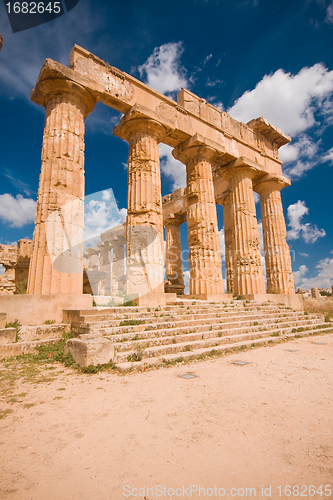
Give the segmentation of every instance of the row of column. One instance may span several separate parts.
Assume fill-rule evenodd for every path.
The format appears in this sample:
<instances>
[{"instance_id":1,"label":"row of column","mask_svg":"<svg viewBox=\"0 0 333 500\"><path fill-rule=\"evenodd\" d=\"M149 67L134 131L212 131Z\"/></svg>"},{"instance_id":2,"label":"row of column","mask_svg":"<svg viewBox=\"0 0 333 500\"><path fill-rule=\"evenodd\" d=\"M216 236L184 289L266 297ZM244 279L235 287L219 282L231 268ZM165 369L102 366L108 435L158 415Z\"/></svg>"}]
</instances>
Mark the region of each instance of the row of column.
<instances>
[{"instance_id":1,"label":"row of column","mask_svg":"<svg viewBox=\"0 0 333 500\"><path fill-rule=\"evenodd\" d=\"M82 293L82 275L83 253L81 237L83 231L84 213L83 201L84 191L84 119L94 108L95 100L86 89L66 79L56 80L50 79L39 82L32 95L33 99L47 108L43 142L42 159L32 257L29 274L28 294ZM164 126L156 119L143 116L132 108L113 131L115 135L129 142L128 181L128 212L126 228L127 261L126 266L126 293L132 295L164 293L163 265L164 247L160 170L158 144L167 136ZM212 147L191 138L174 149L173 155L186 165L188 208L187 217L189 250L190 294L223 294L223 285L212 167L217 158L217 151ZM265 294L264 280L261 263L258 231L253 194L253 182L258 173L256 169L236 161L234 165L221 169L222 175L229 180L230 197L224 208L226 248L227 289L237 294ZM289 250L285 240L286 233L280 194L283 183L269 178L254 186L261 196L268 292L294 293ZM174 221L173 227L167 227L167 256L171 245L180 248L180 241L176 231L178 221ZM167 261L167 276L181 275L181 261ZM184 286L180 276L178 286ZM70 205L70 210L64 210L65 205Z\"/></svg>"},{"instance_id":2,"label":"row of column","mask_svg":"<svg viewBox=\"0 0 333 500\"><path fill-rule=\"evenodd\" d=\"M84 259L84 266L92 295L103 295L105 296L121 294L125 294L125 269L124 246L125 242L115 240L111 242L106 241L97 245L98 248L88 247L83 255ZM112 252L112 260L111 257L111 250Z\"/></svg>"},{"instance_id":3,"label":"row of column","mask_svg":"<svg viewBox=\"0 0 333 500\"><path fill-rule=\"evenodd\" d=\"M259 236L253 192L253 178L256 174L256 169L242 165L234 168L226 168L222 174L229 182L230 194L223 201L224 217L225 257L227 292L240 295L265 293L265 285L261 261ZM255 189L260 195L267 283L267 293L288 294L295 294L289 247L286 241L286 229L280 191L288 183L281 177L270 175L266 175L254 183ZM179 227L183 220L169 217L165 220L166 228L166 264L167 276L171 282L177 282L182 283L182 263L179 231ZM207 293L221 293L218 287L214 288L207 278L208 272L204 275L201 270L208 263L205 259L198 263L189 258L190 278L190 294L199 293L206 287ZM188 224L189 240L189 255L196 253L199 240L193 232L193 220ZM212 236L207 230L205 241L209 241ZM213 227L217 228L214 217ZM216 254L220 260L219 250ZM199 217L196 222L201 224ZM192 186L188 182L188 189ZM168 237L171 232L172 238Z\"/></svg>"}]
</instances>

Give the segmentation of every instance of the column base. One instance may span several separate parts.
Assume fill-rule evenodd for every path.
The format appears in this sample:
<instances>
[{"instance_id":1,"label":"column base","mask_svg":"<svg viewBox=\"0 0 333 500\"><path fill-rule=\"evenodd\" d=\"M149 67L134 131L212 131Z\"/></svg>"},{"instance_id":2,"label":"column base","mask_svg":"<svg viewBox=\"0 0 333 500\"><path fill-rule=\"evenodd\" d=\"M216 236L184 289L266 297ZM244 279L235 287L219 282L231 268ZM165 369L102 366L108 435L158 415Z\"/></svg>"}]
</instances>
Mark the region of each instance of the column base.
<instances>
[{"instance_id":1,"label":"column base","mask_svg":"<svg viewBox=\"0 0 333 500\"><path fill-rule=\"evenodd\" d=\"M183 295L184 293L185 285L177 284L165 283L164 288L165 293L175 293L178 295Z\"/></svg>"},{"instance_id":2,"label":"column base","mask_svg":"<svg viewBox=\"0 0 333 500\"><path fill-rule=\"evenodd\" d=\"M296 310L302 310L304 309L302 297L298 295L294 294L289 294L291 295L285 294L247 294L242 296L243 299L252 300L256 302L273 302L279 304L283 304L292 308Z\"/></svg>"},{"instance_id":3,"label":"column base","mask_svg":"<svg viewBox=\"0 0 333 500\"><path fill-rule=\"evenodd\" d=\"M172 302L176 302L178 296L174 293L149 293L138 297L134 295L128 295L135 304L139 306L146 306L150 307L155 306L155 307L160 306L164 306L168 303Z\"/></svg>"},{"instance_id":4,"label":"column base","mask_svg":"<svg viewBox=\"0 0 333 500\"><path fill-rule=\"evenodd\" d=\"M232 294L228 294L222 293L224 294L196 294L184 295L180 298L184 299L188 299L203 300L214 302L221 302L234 300Z\"/></svg>"}]
</instances>

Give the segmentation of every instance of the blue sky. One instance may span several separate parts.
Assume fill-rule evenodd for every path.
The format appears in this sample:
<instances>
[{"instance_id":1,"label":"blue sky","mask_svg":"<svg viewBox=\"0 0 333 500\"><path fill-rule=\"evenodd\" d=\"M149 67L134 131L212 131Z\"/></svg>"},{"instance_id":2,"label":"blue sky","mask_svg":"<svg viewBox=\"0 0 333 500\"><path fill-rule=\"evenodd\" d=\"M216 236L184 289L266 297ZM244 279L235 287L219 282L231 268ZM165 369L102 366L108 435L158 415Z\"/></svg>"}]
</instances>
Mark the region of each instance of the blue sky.
<instances>
[{"instance_id":1,"label":"blue sky","mask_svg":"<svg viewBox=\"0 0 333 500\"><path fill-rule=\"evenodd\" d=\"M69 13L44 25L13 34L6 14L4 3L0 3L0 31L4 39L0 59L0 142L1 146L0 167L1 186L0 203L0 243L11 243L23 237L32 237L35 206L37 194L45 110L30 101L30 92L47 57L69 66L69 53L76 42L112 65L144 81L158 90L175 99L177 91L184 86L242 122L262 116L292 137L291 144L280 149L284 172L292 181L291 187L284 189L282 194L296 283L303 288L333 286L333 234L332 213L333 157L333 2L329 0L182 0L154 1L150 0L100 1L80 0L79 4ZM128 144L112 135L112 128L119 122L120 114L99 103L86 121L86 195L112 188L121 215L126 207ZM173 159L170 148L160 145L163 195L185 184L184 167ZM218 207L219 229L223 227L222 207ZM186 226L182 230L182 244L186 249ZM257 203L260 230L260 203ZM223 251L223 230L220 234Z\"/></svg>"}]
</instances>

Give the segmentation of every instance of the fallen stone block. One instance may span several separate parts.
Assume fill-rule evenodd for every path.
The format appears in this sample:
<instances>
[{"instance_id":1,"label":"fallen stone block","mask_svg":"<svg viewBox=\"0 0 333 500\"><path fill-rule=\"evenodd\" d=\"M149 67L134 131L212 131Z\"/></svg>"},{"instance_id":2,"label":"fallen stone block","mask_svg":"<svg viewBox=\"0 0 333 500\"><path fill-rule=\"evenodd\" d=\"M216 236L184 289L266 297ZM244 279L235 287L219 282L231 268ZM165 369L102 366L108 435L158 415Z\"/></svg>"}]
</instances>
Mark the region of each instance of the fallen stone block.
<instances>
[{"instance_id":1,"label":"fallen stone block","mask_svg":"<svg viewBox=\"0 0 333 500\"><path fill-rule=\"evenodd\" d=\"M66 344L65 352L70 352L72 355L76 363L83 367L86 367L90 365L106 364L111 361L116 362L116 353L114 345L111 341L101 337L93 338L85 338L84 340L76 338L68 340Z\"/></svg>"},{"instance_id":2,"label":"fallen stone block","mask_svg":"<svg viewBox=\"0 0 333 500\"><path fill-rule=\"evenodd\" d=\"M4 329L0 329L0 345L11 344L9 343L14 343L16 339L16 329L14 328L2 328Z\"/></svg>"}]
</instances>

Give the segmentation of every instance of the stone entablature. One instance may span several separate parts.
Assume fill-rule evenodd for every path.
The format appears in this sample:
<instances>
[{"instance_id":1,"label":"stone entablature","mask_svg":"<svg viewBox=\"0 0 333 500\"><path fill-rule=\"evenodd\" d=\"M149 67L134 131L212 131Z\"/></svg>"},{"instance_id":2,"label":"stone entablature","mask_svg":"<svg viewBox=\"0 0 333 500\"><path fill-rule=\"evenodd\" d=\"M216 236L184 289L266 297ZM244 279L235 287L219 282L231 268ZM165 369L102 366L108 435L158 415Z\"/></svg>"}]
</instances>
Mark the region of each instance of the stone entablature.
<instances>
[{"instance_id":1,"label":"stone entablature","mask_svg":"<svg viewBox=\"0 0 333 500\"><path fill-rule=\"evenodd\" d=\"M0 275L0 294L14 294L16 290L16 285L28 278L28 273L30 260L32 253L32 241L27 239L23 239L18 241L17 245L8 245L0 244L0 264L2 264L5 269L5 274Z\"/></svg>"}]
</instances>

